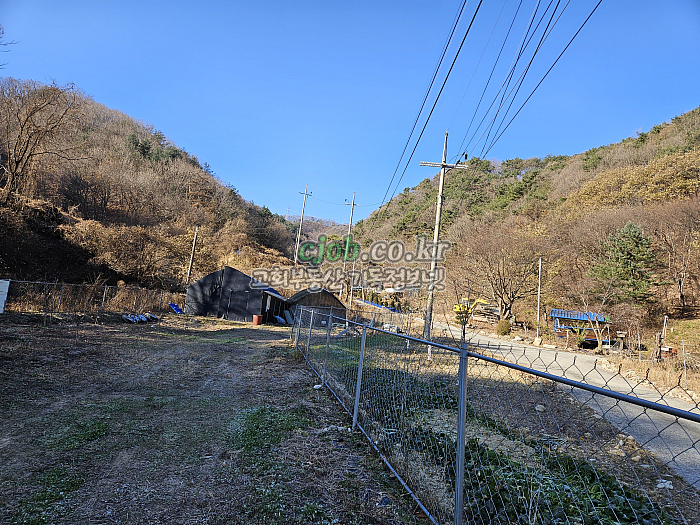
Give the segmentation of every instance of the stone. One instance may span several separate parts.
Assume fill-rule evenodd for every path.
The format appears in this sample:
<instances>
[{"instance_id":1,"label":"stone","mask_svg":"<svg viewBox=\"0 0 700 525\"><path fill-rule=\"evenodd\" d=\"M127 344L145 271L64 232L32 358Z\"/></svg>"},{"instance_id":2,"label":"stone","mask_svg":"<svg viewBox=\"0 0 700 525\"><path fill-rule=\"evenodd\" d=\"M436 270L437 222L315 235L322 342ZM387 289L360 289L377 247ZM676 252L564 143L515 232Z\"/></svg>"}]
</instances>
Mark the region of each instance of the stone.
<instances>
[{"instance_id":1,"label":"stone","mask_svg":"<svg viewBox=\"0 0 700 525\"><path fill-rule=\"evenodd\" d=\"M631 458L629 459L634 462L639 462L641 460L641 456L639 455L638 455Z\"/></svg>"},{"instance_id":2,"label":"stone","mask_svg":"<svg viewBox=\"0 0 700 525\"><path fill-rule=\"evenodd\" d=\"M542 338L540 337L536 337L533 342L532 344L535 346L540 346L542 343Z\"/></svg>"},{"instance_id":3,"label":"stone","mask_svg":"<svg viewBox=\"0 0 700 525\"><path fill-rule=\"evenodd\" d=\"M538 412L542 413L546 411L546 407L540 404L539 404L535 406L535 410Z\"/></svg>"},{"instance_id":4,"label":"stone","mask_svg":"<svg viewBox=\"0 0 700 525\"><path fill-rule=\"evenodd\" d=\"M673 488L672 482L668 480L663 480L657 484L655 488L662 489L667 489L672 490Z\"/></svg>"},{"instance_id":5,"label":"stone","mask_svg":"<svg viewBox=\"0 0 700 525\"><path fill-rule=\"evenodd\" d=\"M513 339L515 341L520 342L518 341L523 341L523 339L522 338L518 336L514 336Z\"/></svg>"},{"instance_id":6,"label":"stone","mask_svg":"<svg viewBox=\"0 0 700 525\"><path fill-rule=\"evenodd\" d=\"M550 344L542 344L543 349L544 348L551 349L556 349L557 347L556 345Z\"/></svg>"}]
</instances>

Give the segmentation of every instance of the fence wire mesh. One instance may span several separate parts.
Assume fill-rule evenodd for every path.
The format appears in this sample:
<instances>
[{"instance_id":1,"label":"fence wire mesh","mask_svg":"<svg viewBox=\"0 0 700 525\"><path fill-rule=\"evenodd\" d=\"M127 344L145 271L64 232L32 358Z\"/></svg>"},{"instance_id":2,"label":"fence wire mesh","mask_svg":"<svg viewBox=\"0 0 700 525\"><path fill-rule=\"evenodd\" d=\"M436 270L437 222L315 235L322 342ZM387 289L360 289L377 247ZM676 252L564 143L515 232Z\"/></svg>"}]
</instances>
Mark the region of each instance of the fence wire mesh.
<instances>
[{"instance_id":1,"label":"fence wire mesh","mask_svg":"<svg viewBox=\"0 0 700 525\"><path fill-rule=\"evenodd\" d=\"M184 295L135 287L95 285L17 281L11 280L9 286L5 307L5 312L26 313L37 313L49 315L63 314L68 315L99 315L106 312L127 313L159 313L170 311L169 303L182 304L184 300Z\"/></svg>"},{"instance_id":2,"label":"fence wire mesh","mask_svg":"<svg viewBox=\"0 0 700 525\"><path fill-rule=\"evenodd\" d=\"M630 381L618 371L602 368L590 357L532 347L494 344L489 339L472 337L468 351L461 358L466 379L461 407L464 421L460 426L460 350L440 344L416 340L396 331L411 332L372 313L349 312L346 317L331 317L330 311L302 309L298 310L293 332L296 346L421 504L434 523L521 524L700 524L700 411L696 404L678 399L679 387L667 391ZM463 483L459 485L461 456L464 470ZM464 443L463 457L458 444L462 438Z\"/></svg>"}]
</instances>

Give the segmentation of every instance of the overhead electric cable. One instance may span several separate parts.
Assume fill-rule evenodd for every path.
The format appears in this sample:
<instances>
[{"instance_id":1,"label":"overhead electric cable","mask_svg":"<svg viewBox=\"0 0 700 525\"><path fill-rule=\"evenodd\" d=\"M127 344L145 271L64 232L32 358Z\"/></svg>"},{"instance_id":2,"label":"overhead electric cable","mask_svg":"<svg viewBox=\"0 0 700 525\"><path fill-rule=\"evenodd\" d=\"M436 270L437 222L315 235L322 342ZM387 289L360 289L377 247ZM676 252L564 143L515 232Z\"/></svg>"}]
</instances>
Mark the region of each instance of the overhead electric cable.
<instances>
[{"instance_id":1,"label":"overhead electric cable","mask_svg":"<svg viewBox=\"0 0 700 525\"><path fill-rule=\"evenodd\" d=\"M482 102L502 54L515 22L518 14L522 5L522 0L520 0L514 16L511 22L505 38L502 45L483 91L473 115L471 119L463 140L459 148L460 152L463 148L465 142L477 113Z\"/></svg>"},{"instance_id":2,"label":"overhead electric cable","mask_svg":"<svg viewBox=\"0 0 700 525\"><path fill-rule=\"evenodd\" d=\"M393 198L399 185L405 174L408 166L426 129L432 115L457 60L473 25L475 19L484 0L480 0L468 27L448 71L430 111L428 115L416 142L402 173L395 187L391 197L387 202L385 193L385 204L389 203Z\"/></svg>"},{"instance_id":3,"label":"overhead electric cable","mask_svg":"<svg viewBox=\"0 0 700 525\"><path fill-rule=\"evenodd\" d=\"M536 55L537 55L549 34L548 30L551 24L552 30L569 4L569 2L565 5L556 21L552 24L554 17L561 2L561 0L559 0L553 12L540 40L537 47L534 52L532 57L525 69L521 78L518 83L514 94L510 98L510 102L505 112L501 121L494 134L497 134L501 128L524 82L525 78L531 67ZM491 127L485 141L480 156L484 156L484 151L488 142L492 127ZM495 123L496 118L494 118Z\"/></svg>"},{"instance_id":4,"label":"overhead electric cable","mask_svg":"<svg viewBox=\"0 0 700 525\"><path fill-rule=\"evenodd\" d=\"M493 100L487 109L484 115L479 123L467 145L467 149L471 143L489 114L501 93L505 94L509 86L518 64L525 50L531 41L534 34L530 35L530 31L533 23L536 18L540 3L539 0L530 17L527 28L520 41L519 49L516 53L501 86L495 95ZM538 27L544 15L540 17L540 21L536 27ZM479 140L484 136L485 130L480 137Z\"/></svg>"},{"instance_id":5,"label":"overhead electric cable","mask_svg":"<svg viewBox=\"0 0 700 525\"><path fill-rule=\"evenodd\" d=\"M503 135L510 125L533 95L566 51L577 36L593 15L602 2L604 0L599 0L598 2L591 12L559 55L552 65L538 83L524 102L499 135L494 139L486 153L492 149L498 139Z\"/></svg>"},{"instance_id":6,"label":"overhead electric cable","mask_svg":"<svg viewBox=\"0 0 700 525\"><path fill-rule=\"evenodd\" d=\"M464 0L461 5L450 32L430 82L408 138L404 147L396 168L385 193L382 202L385 202L387 194L390 190L395 177L399 169L404 156L409 145L414 132L417 126L424 109L430 93L432 89L449 47L464 10L469 0Z\"/></svg>"},{"instance_id":7,"label":"overhead electric cable","mask_svg":"<svg viewBox=\"0 0 700 525\"><path fill-rule=\"evenodd\" d=\"M534 59L542 45L543 39L559 4L559 0L545 29L538 45L535 49L530 60L517 80L515 85L508 94L504 93L498 108L489 125L485 142L487 142L490 135L501 111L507 100L510 98L511 102L516 95L525 79ZM520 52L516 62L516 66L522 57L526 48L528 47L535 36L540 25L547 14L554 0L550 1L535 27ZM516 67L513 67L508 82L508 87L510 86L513 77L515 73ZM516 93L511 97L514 89ZM483 147L482 152L479 156L483 156Z\"/></svg>"},{"instance_id":8,"label":"overhead electric cable","mask_svg":"<svg viewBox=\"0 0 700 525\"><path fill-rule=\"evenodd\" d=\"M334 202L326 201L315 196L311 196L311 198L317 200L326 204L335 205L341 205L343 206L348 204L346 203L336 203ZM373 203L361 205L362 204L356 204L353 206L357 207L368 206L373 206L378 205L383 203L381 202L377 202L379 203Z\"/></svg>"},{"instance_id":9,"label":"overhead electric cable","mask_svg":"<svg viewBox=\"0 0 700 525\"><path fill-rule=\"evenodd\" d=\"M475 76L479 66L482 60L495 31L502 14L504 10L508 0L504 0L504 2L498 16L480 56L479 60L476 65L473 72L468 84L460 101L448 128L449 130L456 117L470 87Z\"/></svg>"},{"instance_id":10,"label":"overhead electric cable","mask_svg":"<svg viewBox=\"0 0 700 525\"><path fill-rule=\"evenodd\" d=\"M529 66L540 49L542 44L547 40L555 26L558 22L564 10L563 9L559 16L549 30L545 33L541 43L535 51L527 67L519 76L515 86L512 87L508 93L503 95L502 100L510 99L517 87L521 85L529 69ZM505 81L504 84L496 95L467 144L467 148L465 149L465 153L471 143L489 114L499 95L505 85ZM489 125L487 125L472 148L470 154L474 151L484 136L493 126L503 104L503 101L499 106L499 108L496 113L492 118ZM569 5L570 1L568 1L564 9ZM484 155L483 150L479 155ZM528 40L531 41L532 37Z\"/></svg>"}]
</instances>

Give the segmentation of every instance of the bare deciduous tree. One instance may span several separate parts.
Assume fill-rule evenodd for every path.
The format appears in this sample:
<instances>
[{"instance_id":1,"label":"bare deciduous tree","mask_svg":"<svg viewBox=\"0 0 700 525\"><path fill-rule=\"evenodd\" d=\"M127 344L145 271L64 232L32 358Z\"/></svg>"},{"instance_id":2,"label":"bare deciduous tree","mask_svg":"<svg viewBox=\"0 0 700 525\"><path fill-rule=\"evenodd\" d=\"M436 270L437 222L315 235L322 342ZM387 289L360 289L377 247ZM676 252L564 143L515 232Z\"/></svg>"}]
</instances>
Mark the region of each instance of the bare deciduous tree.
<instances>
[{"instance_id":1,"label":"bare deciduous tree","mask_svg":"<svg viewBox=\"0 0 700 525\"><path fill-rule=\"evenodd\" d=\"M474 228L464 232L459 244L461 253L464 257L464 264L475 277L485 284L498 308L501 318L507 319L513 317L513 306L516 301L534 295L537 290L537 282L539 251L537 245L529 242L525 235L513 230L498 226L488 229Z\"/></svg>"},{"instance_id":2,"label":"bare deciduous tree","mask_svg":"<svg viewBox=\"0 0 700 525\"><path fill-rule=\"evenodd\" d=\"M661 251L660 258L665 267L666 278L673 283L678 304L681 308L685 308L687 304L687 294L686 285L692 273L693 265L698 263L696 254L700 239L700 204L695 200L660 205L650 210L648 218L652 231Z\"/></svg>"},{"instance_id":3,"label":"bare deciduous tree","mask_svg":"<svg viewBox=\"0 0 700 525\"><path fill-rule=\"evenodd\" d=\"M5 42L4 39L4 29L1 24L0 27L0 48L4 48L15 43L14 41L10 42ZM0 69L4 69L5 63L0 63ZM5 49L0 49L0 52L6 52L9 50Z\"/></svg>"},{"instance_id":4,"label":"bare deciduous tree","mask_svg":"<svg viewBox=\"0 0 700 525\"><path fill-rule=\"evenodd\" d=\"M32 170L41 162L56 158L68 161L76 160L82 157L80 153L85 144L75 133L79 128L79 119L81 114L82 96L72 85L60 87L55 84L45 85L32 81L20 81L10 78L0 79L0 151L2 155L0 166L0 203L5 203L13 192L21 192L28 189L31 185Z\"/></svg>"}]
</instances>

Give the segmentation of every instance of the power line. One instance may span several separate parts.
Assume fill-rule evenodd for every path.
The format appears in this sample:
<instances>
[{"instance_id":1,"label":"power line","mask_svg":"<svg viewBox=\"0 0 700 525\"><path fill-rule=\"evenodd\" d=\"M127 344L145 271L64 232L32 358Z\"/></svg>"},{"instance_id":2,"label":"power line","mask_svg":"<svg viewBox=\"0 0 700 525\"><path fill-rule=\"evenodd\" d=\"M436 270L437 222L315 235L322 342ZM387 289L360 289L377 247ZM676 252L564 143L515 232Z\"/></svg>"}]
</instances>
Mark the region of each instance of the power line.
<instances>
[{"instance_id":1,"label":"power line","mask_svg":"<svg viewBox=\"0 0 700 525\"><path fill-rule=\"evenodd\" d=\"M504 0L504 2L491 32L484 47L467 86L448 128L449 129L452 125L456 117L470 87L487 49L500 20L508 0Z\"/></svg>"},{"instance_id":2,"label":"power line","mask_svg":"<svg viewBox=\"0 0 700 525\"><path fill-rule=\"evenodd\" d=\"M487 90L504 49L516 20L522 5L522 0L520 0L517 8L503 42L502 44L495 62L477 105L466 132L459 149L461 151L463 147L470 130Z\"/></svg>"},{"instance_id":3,"label":"power line","mask_svg":"<svg viewBox=\"0 0 700 525\"><path fill-rule=\"evenodd\" d=\"M554 67L589 20L593 15L602 2L604 0L599 0L594 8L579 28L566 46L538 83L500 134L496 137L487 151L487 153L492 149L496 141L500 138L533 95Z\"/></svg>"},{"instance_id":4,"label":"power line","mask_svg":"<svg viewBox=\"0 0 700 525\"><path fill-rule=\"evenodd\" d=\"M495 133L498 133L510 110L522 86L536 56L549 35L565 10L569 3L565 5L556 21L552 25L552 21L557 12L561 0L559 0L543 32L541 39L525 69L521 75L514 93L510 99L510 102ZM484 150L488 141L493 125L492 124L482 149L480 156L484 156ZM494 124L503 103L494 117L493 122ZM551 24L551 30L547 31ZM545 16L547 11L544 12L543 17Z\"/></svg>"},{"instance_id":5,"label":"power line","mask_svg":"<svg viewBox=\"0 0 700 525\"><path fill-rule=\"evenodd\" d=\"M490 124L486 138L485 143L488 142L489 137L500 112L504 105L507 98L510 98L510 104L506 110L506 114L510 109L524 81L537 54L541 48L546 37L547 31L556 13L561 0L558 0L553 12L545 28L538 44L531 58L516 82L516 84L506 98L505 93L501 100L499 107ZM554 0L550 0L550 2L540 18L531 35L522 49L517 61L512 70L508 83L510 83L514 74L517 64L532 40L536 34L539 27L546 15ZM479 156L483 156L483 149ZM511 97L514 90L515 92Z\"/></svg>"},{"instance_id":6,"label":"power line","mask_svg":"<svg viewBox=\"0 0 700 525\"><path fill-rule=\"evenodd\" d=\"M476 17L484 0L480 0L468 27L448 71L429 113L412 151L401 175L395 187L391 197L387 202L385 193L384 204L390 202L393 198L399 185L405 174L409 164L425 131L442 93L458 58L472 27Z\"/></svg>"},{"instance_id":7,"label":"power line","mask_svg":"<svg viewBox=\"0 0 700 525\"><path fill-rule=\"evenodd\" d=\"M506 92L512 80L514 74L526 48L528 47L534 36L537 29L541 23L552 2L550 0L550 3L537 24L534 31L530 35L530 30L532 29L532 25L536 18L540 3L538 2L530 18L527 29L523 35L519 48L507 73L499 89L495 95L492 101L467 144L467 148L468 148L489 114L494 105L498 100L499 96L501 96L501 101L495 114L490 124L486 127L477 141L477 145L479 143L488 129L492 126L506 99L509 98L515 88L512 88L507 94ZM502 50L506 42L510 33L510 28L503 45ZM518 81L524 78L525 72L520 75ZM484 91L484 95L488 86L487 84ZM501 53L500 53L497 61L500 60ZM468 130L465 136L465 141L468 134ZM479 109L475 110L475 116ZM497 63L496 63L493 70L495 70ZM472 151L477 147L475 145Z\"/></svg>"},{"instance_id":8,"label":"power line","mask_svg":"<svg viewBox=\"0 0 700 525\"><path fill-rule=\"evenodd\" d=\"M326 201L317 197L313 196L312 197L313 199L322 202L326 204L334 205L343 206L347 205L347 202L341 203ZM361 204L354 204L355 207L363 207L374 206L382 204L382 202L377 202L379 203Z\"/></svg>"},{"instance_id":9,"label":"power line","mask_svg":"<svg viewBox=\"0 0 700 525\"><path fill-rule=\"evenodd\" d=\"M472 151L488 132L487 138L482 149L482 155L488 153L508 128L545 79L603 1L599 1L551 66L510 120L504 125L515 99L521 88L535 58L559 21L570 2L569 0L559 12L560 0L559 0L551 13L539 40L538 44L526 66L510 90L508 90L518 65L523 56L525 51L536 35L540 26L549 12L554 0L551 0L542 14L538 18L539 0L533 12L513 63L502 85L468 143L472 142L501 94L501 99L497 110L473 147ZM389 200L386 200L387 191L381 207L391 202L405 174L434 110L437 103L481 5L480 2L444 81L409 158ZM521 0L517 8L493 68L470 123L470 129L487 90L518 15L522 4ZM499 124L495 127L494 138L489 142L488 137L493 130L499 115L509 99L508 106ZM375 219L369 233L376 228L377 220L381 214L382 208L375 212ZM469 134L468 130L462 144ZM395 178L393 176L389 189ZM466 148L463 155L466 157Z\"/></svg>"},{"instance_id":10,"label":"power line","mask_svg":"<svg viewBox=\"0 0 700 525\"><path fill-rule=\"evenodd\" d=\"M457 14L442 52L437 64L431 80L425 94L412 128L394 172L383 198L382 204L386 201L386 197L391 188L395 177L399 169L414 132L434 84L441 66L460 20L463 12L469 0L464 0Z\"/></svg>"}]
</instances>

